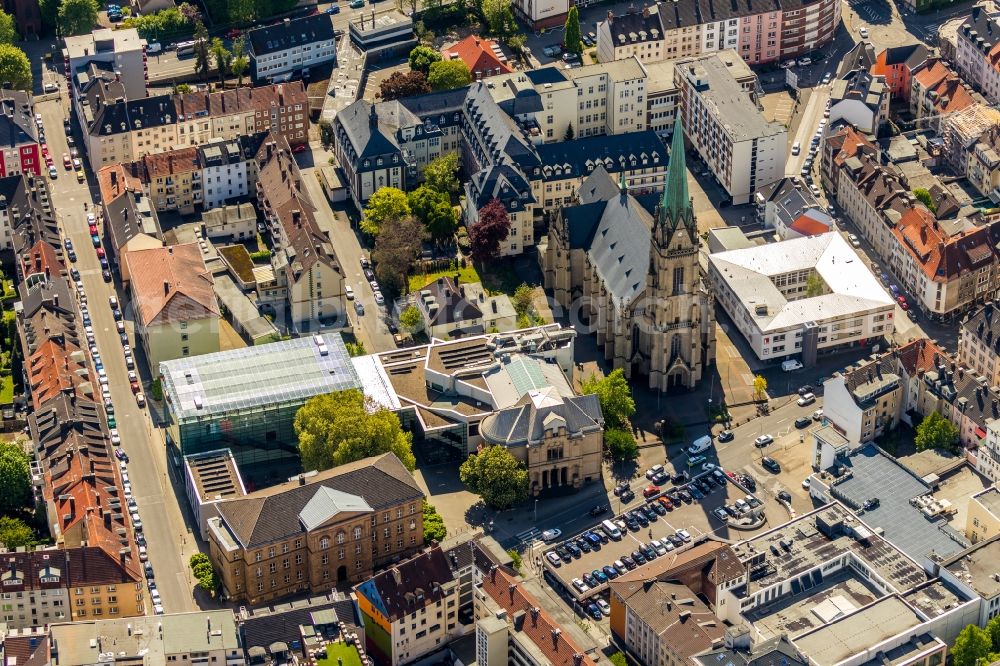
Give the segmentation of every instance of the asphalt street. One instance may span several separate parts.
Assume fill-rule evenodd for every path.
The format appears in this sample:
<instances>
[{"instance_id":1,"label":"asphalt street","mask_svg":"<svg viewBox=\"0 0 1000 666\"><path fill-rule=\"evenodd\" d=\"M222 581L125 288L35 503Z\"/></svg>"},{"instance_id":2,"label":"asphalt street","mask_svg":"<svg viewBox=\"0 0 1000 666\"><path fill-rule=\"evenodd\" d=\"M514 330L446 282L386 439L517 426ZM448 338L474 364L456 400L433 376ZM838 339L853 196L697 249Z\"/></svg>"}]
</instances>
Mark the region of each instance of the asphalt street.
<instances>
[{"instance_id":1,"label":"asphalt street","mask_svg":"<svg viewBox=\"0 0 1000 666\"><path fill-rule=\"evenodd\" d=\"M139 408L130 389L122 346L108 300L115 292L112 285L103 282L99 261L88 232L86 203L90 211L94 210L94 197L86 182L80 184L73 173L62 167L62 155L70 150L62 124L67 112L57 99L36 103L35 108L42 116L49 148L58 171L58 177L50 182L51 194L63 236L71 240L78 256L75 266L80 273L88 301L97 346L108 374L117 425L124 449L131 458L128 471L144 529L149 555L166 612L180 612L196 610L181 548L192 546L193 538L187 531L174 489L170 486L163 440L153 427L147 411Z\"/></svg>"}]
</instances>

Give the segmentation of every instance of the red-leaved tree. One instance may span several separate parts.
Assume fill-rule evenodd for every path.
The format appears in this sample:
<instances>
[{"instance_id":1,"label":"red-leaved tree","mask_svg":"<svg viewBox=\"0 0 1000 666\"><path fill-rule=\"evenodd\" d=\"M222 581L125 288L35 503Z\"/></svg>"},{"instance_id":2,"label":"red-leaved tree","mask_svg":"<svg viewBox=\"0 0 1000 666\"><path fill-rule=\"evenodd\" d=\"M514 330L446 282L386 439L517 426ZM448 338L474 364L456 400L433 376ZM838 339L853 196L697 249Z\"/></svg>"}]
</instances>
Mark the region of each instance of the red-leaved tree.
<instances>
[{"instance_id":1,"label":"red-leaved tree","mask_svg":"<svg viewBox=\"0 0 1000 666\"><path fill-rule=\"evenodd\" d=\"M479 210L479 221L469 229L469 241L472 258L477 262L489 262L498 258L500 251L500 243L508 237L511 227L511 223L505 207L498 199L494 198Z\"/></svg>"}]
</instances>

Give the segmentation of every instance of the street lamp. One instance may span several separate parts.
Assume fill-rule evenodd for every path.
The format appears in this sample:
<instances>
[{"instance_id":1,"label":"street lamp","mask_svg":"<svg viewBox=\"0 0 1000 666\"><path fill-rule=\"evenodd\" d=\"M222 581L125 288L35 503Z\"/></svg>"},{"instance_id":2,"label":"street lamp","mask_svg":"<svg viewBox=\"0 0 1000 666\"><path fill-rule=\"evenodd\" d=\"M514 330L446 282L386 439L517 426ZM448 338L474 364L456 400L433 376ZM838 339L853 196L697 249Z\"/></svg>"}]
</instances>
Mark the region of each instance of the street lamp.
<instances>
[{"instance_id":1,"label":"street lamp","mask_svg":"<svg viewBox=\"0 0 1000 666\"><path fill-rule=\"evenodd\" d=\"M534 521L537 525L537 509L538 501L537 497L534 501Z\"/></svg>"}]
</instances>

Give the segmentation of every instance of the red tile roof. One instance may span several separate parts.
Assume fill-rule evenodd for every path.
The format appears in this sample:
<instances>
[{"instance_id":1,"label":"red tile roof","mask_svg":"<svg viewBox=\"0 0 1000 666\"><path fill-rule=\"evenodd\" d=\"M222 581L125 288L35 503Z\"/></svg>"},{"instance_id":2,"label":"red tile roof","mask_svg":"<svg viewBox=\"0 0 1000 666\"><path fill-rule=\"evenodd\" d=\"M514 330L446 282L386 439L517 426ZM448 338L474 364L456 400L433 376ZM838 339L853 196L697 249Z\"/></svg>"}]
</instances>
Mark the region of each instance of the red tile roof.
<instances>
[{"instance_id":1,"label":"red tile roof","mask_svg":"<svg viewBox=\"0 0 1000 666\"><path fill-rule=\"evenodd\" d=\"M199 319L219 314L211 273L207 269L199 247L195 242L167 247L136 250L125 253L125 262L129 268L132 289L138 302L137 314L139 322L144 326L193 319Z\"/></svg>"},{"instance_id":2,"label":"red tile roof","mask_svg":"<svg viewBox=\"0 0 1000 666\"><path fill-rule=\"evenodd\" d=\"M142 192L142 184L137 171L132 164L117 164L102 168L98 173L98 181L102 200L106 202L113 201L126 191Z\"/></svg>"},{"instance_id":3,"label":"red tile roof","mask_svg":"<svg viewBox=\"0 0 1000 666\"><path fill-rule=\"evenodd\" d=\"M475 35L471 35L442 51L445 59L460 59L467 65L475 80L513 71L509 66L499 60L492 49L495 41Z\"/></svg>"},{"instance_id":4,"label":"red tile roof","mask_svg":"<svg viewBox=\"0 0 1000 666\"><path fill-rule=\"evenodd\" d=\"M544 655L552 666L594 666L595 662L567 637L564 631L546 611L540 609L540 603L522 587L522 583L513 575L500 566L496 566L489 572L484 574L482 588L498 605L505 609L511 618L520 611L524 613L524 622L521 629Z\"/></svg>"},{"instance_id":5,"label":"red tile roof","mask_svg":"<svg viewBox=\"0 0 1000 666\"><path fill-rule=\"evenodd\" d=\"M53 275L57 275L64 270L64 266L53 246L48 243L43 241L39 241L33 246L22 256L23 274L26 277L33 274L44 273Z\"/></svg>"},{"instance_id":6,"label":"red tile roof","mask_svg":"<svg viewBox=\"0 0 1000 666\"><path fill-rule=\"evenodd\" d=\"M927 276L937 282L948 282L971 270L977 270L995 259L996 253L991 245L988 230L984 227L978 227L963 231L949 237L942 231L933 214L924 207L915 207L906 211L892 231L906 251L911 254Z\"/></svg>"},{"instance_id":7,"label":"red tile roof","mask_svg":"<svg viewBox=\"0 0 1000 666\"><path fill-rule=\"evenodd\" d=\"M791 229L802 235L806 236L817 235L829 232L831 228L812 216L807 212L799 216L790 226Z\"/></svg>"}]
</instances>

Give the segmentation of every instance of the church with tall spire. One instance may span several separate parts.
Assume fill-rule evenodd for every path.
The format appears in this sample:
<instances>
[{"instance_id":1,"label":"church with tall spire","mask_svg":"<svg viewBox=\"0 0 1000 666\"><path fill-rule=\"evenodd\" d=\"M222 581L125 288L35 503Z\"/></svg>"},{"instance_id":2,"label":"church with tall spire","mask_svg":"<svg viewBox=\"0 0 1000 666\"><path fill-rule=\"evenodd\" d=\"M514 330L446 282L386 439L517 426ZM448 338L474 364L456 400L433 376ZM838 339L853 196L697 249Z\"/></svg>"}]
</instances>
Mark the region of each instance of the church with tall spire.
<instances>
[{"instance_id":1,"label":"church with tall spire","mask_svg":"<svg viewBox=\"0 0 1000 666\"><path fill-rule=\"evenodd\" d=\"M616 184L602 166L597 166L579 187L573 204L554 212L544 256L545 287L570 316L589 326L608 362L635 382L645 377L651 390L668 391L693 389L714 360L715 348L714 304L698 260L700 239L687 183L683 133L679 117L675 122L668 170L660 193L630 193L623 175Z\"/></svg>"}]
</instances>

